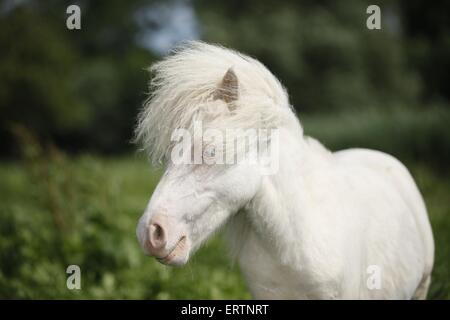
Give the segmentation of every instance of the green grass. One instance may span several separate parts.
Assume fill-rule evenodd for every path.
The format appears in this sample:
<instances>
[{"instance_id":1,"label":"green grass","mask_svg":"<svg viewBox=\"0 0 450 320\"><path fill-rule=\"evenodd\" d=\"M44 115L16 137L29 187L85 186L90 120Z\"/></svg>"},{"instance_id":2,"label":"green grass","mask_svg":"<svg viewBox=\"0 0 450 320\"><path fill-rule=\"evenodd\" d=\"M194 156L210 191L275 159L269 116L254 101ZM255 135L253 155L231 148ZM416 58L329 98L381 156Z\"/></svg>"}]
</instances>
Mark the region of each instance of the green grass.
<instances>
[{"instance_id":1,"label":"green grass","mask_svg":"<svg viewBox=\"0 0 450 320\"><path fill-rule=\"evenodd\" d=\"M432 277L432 282L429 293L428 298L433 299L450 299L450 197L450 176L434 171L423 165L409 165L413 175L425 199L432 226L435 243L435 262Z\"/></svg>"},{"instance_id":2,"label":"green grass","mask_svg":"<svg viewBox=\"0 0 450 320\"><path fill-rule=\"evenodd\" d=\"M135 228L161 173L150 170L146 161L133 158L106 159L82 156L71 159L59 154L49 162L45 161L30 163L1 163L0 168L0 193L2 197L0 204L0 298L93 298L168 299L246 299L250 298L236 266L232 266L227 259L226 249L218 237L214 237L192 259L188 266L181 268L167 267L142 254L135 235ZM82 273L82 290L67 290L65 268L71 264L79 265Z\"/></svg>"}]
</instances>

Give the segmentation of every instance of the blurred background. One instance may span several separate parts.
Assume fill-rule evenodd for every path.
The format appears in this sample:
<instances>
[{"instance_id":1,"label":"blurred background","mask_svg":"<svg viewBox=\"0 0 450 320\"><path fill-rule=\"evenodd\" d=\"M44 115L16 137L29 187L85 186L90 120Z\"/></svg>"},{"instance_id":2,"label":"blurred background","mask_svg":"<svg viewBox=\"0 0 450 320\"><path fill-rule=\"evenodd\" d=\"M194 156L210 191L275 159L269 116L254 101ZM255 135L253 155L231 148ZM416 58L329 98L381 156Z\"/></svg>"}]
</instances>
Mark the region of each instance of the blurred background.
<instances>
[{"instance_id":1,"label":"blurred background","mask_svg":"<svg viewBox=\"0 0 450 320\"><path fill-rule=\"evenodd\" d=\"M151 167L131 142L137 113L148 92L149 75L145 69L182 40L200 39L237 49L262 61L286 86L307 135L316 137L332 150L351 147L368 147L391 153L407 164L425 197L436 240L436 259L429 299L450 299L450 18L450 1L396 0L372 2L356 0L339 1L323 0L286 1L264 0L120 1L0 0L0 298L131 298L135 299L212 298L246 299L250 297L237 268L227 258L220 234L207 243L185 268L168 268L141 254L135 235L135 226L161 174L160 170ZM66 267L72 263L81 267L81 290L68 290L66 286ZM366 8L371 3L381 7L381 30L368 30ZM68 30L66 8L75 3L81 8L81 30Z\"/></svg>"}]
</instances>

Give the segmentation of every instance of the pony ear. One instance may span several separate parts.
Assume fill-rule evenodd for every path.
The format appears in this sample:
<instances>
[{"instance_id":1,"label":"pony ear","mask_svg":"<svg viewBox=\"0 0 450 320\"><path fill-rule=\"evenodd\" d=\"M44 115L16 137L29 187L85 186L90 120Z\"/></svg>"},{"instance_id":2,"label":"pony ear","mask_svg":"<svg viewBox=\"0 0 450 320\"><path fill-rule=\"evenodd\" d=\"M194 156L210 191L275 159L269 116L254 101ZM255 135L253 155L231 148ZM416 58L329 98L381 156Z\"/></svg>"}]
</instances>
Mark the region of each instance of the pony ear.
<instances>
[{"instance_id":1,"label":"pony ear","mask_svg":"<svg viewBox=\"0 0 450 320\"><path fill-rule=\"evenodd\" d=\"M229 68L225 74L215 93L215 98L223 100L227 103L231 103L237 100L239 93L239 88L238 79L233 69Z\"/></svg>"}]
</instances>

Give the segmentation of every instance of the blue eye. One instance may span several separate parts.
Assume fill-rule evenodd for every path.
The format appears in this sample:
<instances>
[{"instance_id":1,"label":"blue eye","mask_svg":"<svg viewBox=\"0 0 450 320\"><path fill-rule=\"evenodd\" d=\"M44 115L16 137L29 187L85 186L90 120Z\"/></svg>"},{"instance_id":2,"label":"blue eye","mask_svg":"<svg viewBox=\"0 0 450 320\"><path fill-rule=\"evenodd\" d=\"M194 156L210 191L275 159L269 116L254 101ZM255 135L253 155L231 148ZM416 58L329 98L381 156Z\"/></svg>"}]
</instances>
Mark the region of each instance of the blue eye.
<instances>
[{"instance_id":1,"label":"blue eye","mask_svg":"<svg viewBox=\"0 0 450 320\"><path fill-rule=\"evenodd\" d=\"M215 156L215 147L212 145L208 145L204 148L203 153L203 157L206 158L214 158Z\"/></svg>"}]
</instances>

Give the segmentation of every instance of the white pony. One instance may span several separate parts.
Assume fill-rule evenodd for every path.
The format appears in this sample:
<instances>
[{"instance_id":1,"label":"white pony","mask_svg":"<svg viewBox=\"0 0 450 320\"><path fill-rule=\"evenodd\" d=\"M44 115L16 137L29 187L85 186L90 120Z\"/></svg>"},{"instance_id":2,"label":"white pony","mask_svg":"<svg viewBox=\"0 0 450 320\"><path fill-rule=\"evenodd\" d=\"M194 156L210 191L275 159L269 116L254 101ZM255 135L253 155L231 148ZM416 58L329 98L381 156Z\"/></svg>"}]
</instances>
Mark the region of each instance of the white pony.
<instances>
[{"instance_id":1,"label":"white pony","mask_svg":"<svg viewBox=\"0 0 450 320\"><path fill-rule=\"evenodd\" d=\"M315 140L304 136L302 128L289 103L287 93L277 79L258 61L234 51L200 42L191 42L180 47L165 59L153 66L152 93L141 112L135 138L140 141L154 163L164 163L166 170L137 226L137 236L144 251L167 265L183 265L200 245L223 225L227 225L227 239L254 298L263 299L426 299L434 257L433 236L423 199L407 169L392 156L376 151L364 149L350 149L332 153ZM228 128L276 128L279 134L278 169L274 174L263 174L261 165L244 161L233 164L175 164L171 159L177 140L173 138L174 129L183 128L191 132L195 121L201 121L204 127L222 130ZM200 157L209 158L224 146L209 143Z\"/></svg>"}]
</instances>

